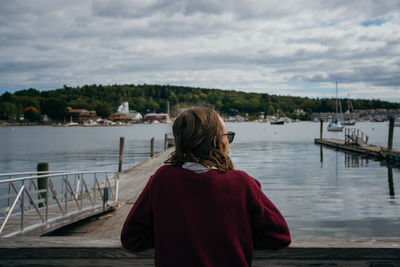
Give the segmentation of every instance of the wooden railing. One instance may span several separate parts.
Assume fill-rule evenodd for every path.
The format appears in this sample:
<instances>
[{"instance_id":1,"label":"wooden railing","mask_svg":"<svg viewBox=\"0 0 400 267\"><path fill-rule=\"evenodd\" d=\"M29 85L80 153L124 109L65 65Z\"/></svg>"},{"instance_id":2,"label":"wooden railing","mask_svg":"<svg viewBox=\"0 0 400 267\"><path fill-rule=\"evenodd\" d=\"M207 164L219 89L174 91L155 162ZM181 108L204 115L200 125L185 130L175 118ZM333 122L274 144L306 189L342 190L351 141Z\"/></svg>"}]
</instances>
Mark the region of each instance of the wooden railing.
<instances>
[{"instance_id":1,"label":"wooden railing","mask_svg":"<svg viewBox=\"0 0 400 267\"><path fill-rule=\"evenodd\" d=\"M33 265L40 266L154 266L154 250L149 250L142 252L130 252L122 248L118 240L113 240L83 237L35 237L31 238L10 238L0 241L0 265L9 266ZM400 238L296 238L289 248L276 251L268 250L255 250L253 257L253 266L371 266L400 266Z\"/></svg>"},{"instance_id":2,"label":"wooden railing","mask_svg":"<svg viewBox=\"0 0 400 267\"><path fill-rule=\"evenodd\" d=\"M345 144L348 145L353 145L360 146L367 145L369 137L364 133L360 130L355 128L345 128Z\"/></svg>"}]
</instances>

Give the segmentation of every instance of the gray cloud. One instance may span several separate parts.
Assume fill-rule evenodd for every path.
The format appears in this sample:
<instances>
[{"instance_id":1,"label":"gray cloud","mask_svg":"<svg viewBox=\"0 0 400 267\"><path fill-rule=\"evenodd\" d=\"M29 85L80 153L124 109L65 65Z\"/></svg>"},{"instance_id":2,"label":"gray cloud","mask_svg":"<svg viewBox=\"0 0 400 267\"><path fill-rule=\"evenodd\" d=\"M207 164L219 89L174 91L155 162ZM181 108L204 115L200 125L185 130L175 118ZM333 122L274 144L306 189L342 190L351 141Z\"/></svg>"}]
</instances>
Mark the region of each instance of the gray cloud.
<instances>
[{"instance_id":1,"label":"gray cloud","mask_svg":"<svg viewBox=\"0 0 400 267\"><path fill-rule=\"evenodd\" d=\"M387 95L390 100L400 101L400 64L400 15L396 11L400 1L305 1L295 0L287 2L277 1L197 1L192 0L168 1L151 0L143 1L114 0L78 1L39 1L0 1L0 89L34 87L39 88L60 87L64 84L75 86L87 83L163 83L264 92L309 95L310 91L302 88L330 88L336 80L353 91L355 97L374 97L373 91L379 92L375 98ZM361 22L382 19L386 22L382 25L363 27ZM312 96L326 96L323 89Z\"/></svg>"}]
</instances>

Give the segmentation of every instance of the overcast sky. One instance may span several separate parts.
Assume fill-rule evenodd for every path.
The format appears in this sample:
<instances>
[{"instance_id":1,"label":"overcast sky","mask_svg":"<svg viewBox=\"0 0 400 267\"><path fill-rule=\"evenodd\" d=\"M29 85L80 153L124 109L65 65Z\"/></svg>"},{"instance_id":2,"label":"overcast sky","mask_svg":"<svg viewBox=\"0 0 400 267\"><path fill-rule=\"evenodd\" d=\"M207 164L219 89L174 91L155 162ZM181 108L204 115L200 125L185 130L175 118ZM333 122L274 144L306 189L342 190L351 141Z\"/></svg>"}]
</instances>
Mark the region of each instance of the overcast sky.
<instances>
[{"instance_id":1,"label":"overcast sky","mask_svg":"<svg viewBox=\"0 0 400 267\"><path fill-rule=\"evenodd\" d=\"M339 96L357 98L386 100L400 102L400 0L378 0L274 1L235 0L231 1L199 0L95 0L42 1L0 0L0 94L25 88L50 89L60 88L65 84L69 86L80 86L86 84L164 84L239 90L284 95L316 97L334 97L336 80L339 85Z\"/></svg>"}]
</instances>

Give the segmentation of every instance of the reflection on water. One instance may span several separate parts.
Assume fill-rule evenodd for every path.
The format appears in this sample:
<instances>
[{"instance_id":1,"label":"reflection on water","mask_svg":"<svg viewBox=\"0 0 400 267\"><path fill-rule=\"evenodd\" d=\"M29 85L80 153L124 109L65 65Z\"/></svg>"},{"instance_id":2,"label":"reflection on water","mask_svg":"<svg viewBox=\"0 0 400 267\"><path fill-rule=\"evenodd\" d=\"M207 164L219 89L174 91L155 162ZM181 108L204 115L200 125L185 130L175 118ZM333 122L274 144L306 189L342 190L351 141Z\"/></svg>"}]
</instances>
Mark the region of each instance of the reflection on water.
<instances>
[{"instance_id":1,"label":"reflection on water","mask_svg":"<svg viewBox=\"0 0 400 267\"><path fill-rule=\"evenodd\" d=\"M294 236L400 236L400 200L394 196L394 187L400 183L400 174L398 168L388 168L385 163L313 144L313 139L318 133L318 125L298 125L294 124L276 128L262 125L246 126L242 124L229 124L228 128L236 132L235 141L231 146L231 154L236 167L245 171L260 181L263 190L267 195L278 207L286 218ZM315 126L315 134L309 129ZM381 135L375 131L375 139ZM382 131L381 136L386 136L386 132ZM386 140L380 140L382 144Z\"/></svg>"},{"instance_id":2,"label":"reflection on water","mask_svg":"<svg viewBox=\"0 0 400 267\"><path fill-rule=\"evenodd\" d=\"M388 167L388 178L389 190L389 194L392 200L393 198L394 200L395 195L393 181L393 171L392 167Z\"/></svg>"},{"instance_id":3,"label":"reflection on water","mask_svg":"<svg viewBox=\"0 0 400 267\"><path fill-rule=\"evenodd\" d=\"M345 159L344 166L347 168L357 168L368 167L368 164L370 160L370 158L366 156L360 154L348 152L346 151L342 151L334 149L335 150L337 151L336 155L338 155L338 152L344 154L344 161ZM388 182L389 190L389 195L391 199L394 199L395 195L394 187L393 182L393 167L390 165L393 163L388 163L388 162L384 160L380 160L382 161L379 161L382 167L386 167L387 169ZM320 161L322 164L323 160L323 152L324 148L321 144L320 147ZM327 147L326 149L333 149L331 148ZM336 168L337 166L337 159L336 161ZM336 173L338 173L337 170Z\"/></svg>"},{"instance_id":4,"label":"reflection on water","mask_svg":"<svg viewBox=\"0 0 400 267\"><path fill-rule=\"evenodd\" d=\"M400 236L400 201L396 194L395 187L400 185L400 169L378 161L320 146L314 144L314 138L319 136L319 123L304 122L277 126L264 123L227 123L228 129L236 132L235 140L231 145L231 155L237 169L243 170L260 181L262 189L281 211L287 220L293 236L342 236L346 237L375 236ZM148 158L150 139L155 136L156 151L162 151L164 134L170 131L170 126L165 124L147 125L142 124L129 127L73 128L38 127L16 127L13 132L7 127L0 127L0 172L31 171L36 170L36 164L41 161L49 161L51 170L117 170L118 162L119 136L125 136L125 157L124 166L128 167ZM370 136L370 143L383 146L387 144L387 123L361 123L357 126ZM324 137L343 139L343 133L325 132ZM395 129L394 140L400 140L400 132ZM394 148L400 148L400 143L394 143Z\"/></svg>"}]
</instances>

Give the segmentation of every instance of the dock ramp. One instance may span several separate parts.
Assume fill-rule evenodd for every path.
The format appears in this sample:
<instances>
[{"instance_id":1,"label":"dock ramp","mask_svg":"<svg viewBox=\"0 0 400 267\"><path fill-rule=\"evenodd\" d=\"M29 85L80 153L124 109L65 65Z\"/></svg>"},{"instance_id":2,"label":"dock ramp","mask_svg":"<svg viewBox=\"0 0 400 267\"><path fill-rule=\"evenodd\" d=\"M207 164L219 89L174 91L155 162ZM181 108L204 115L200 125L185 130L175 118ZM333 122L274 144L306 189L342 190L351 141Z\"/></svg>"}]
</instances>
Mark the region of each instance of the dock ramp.
<instances>
[{"instance_id":1,"label":"dock ramp","mask_svg":"<svg viewBox=\"0 0 400 267\"><path fill-rule=\"evenodd\" d=\"M113 210L118 204L119 173L110 171L89 171L85 172L50 172L16 173L0 174L0 238L19 236L39 236L55 230L67 225L98 214Z\"/></svg>"}]
</instances>

